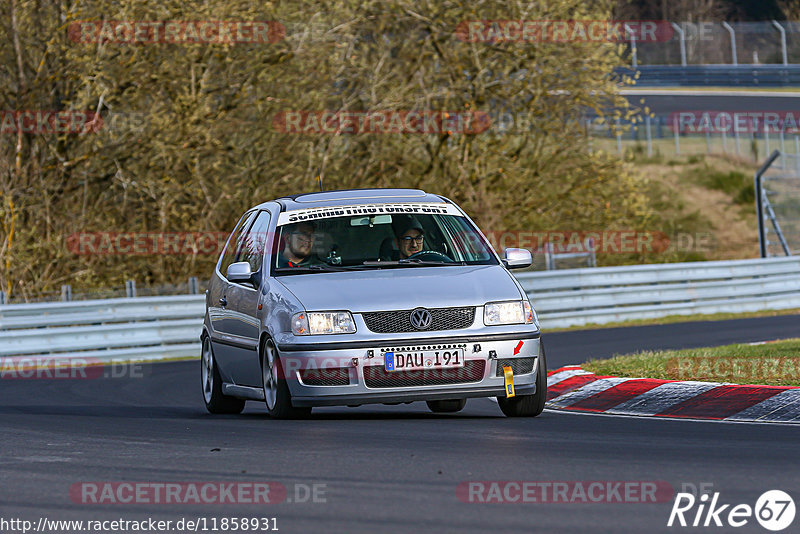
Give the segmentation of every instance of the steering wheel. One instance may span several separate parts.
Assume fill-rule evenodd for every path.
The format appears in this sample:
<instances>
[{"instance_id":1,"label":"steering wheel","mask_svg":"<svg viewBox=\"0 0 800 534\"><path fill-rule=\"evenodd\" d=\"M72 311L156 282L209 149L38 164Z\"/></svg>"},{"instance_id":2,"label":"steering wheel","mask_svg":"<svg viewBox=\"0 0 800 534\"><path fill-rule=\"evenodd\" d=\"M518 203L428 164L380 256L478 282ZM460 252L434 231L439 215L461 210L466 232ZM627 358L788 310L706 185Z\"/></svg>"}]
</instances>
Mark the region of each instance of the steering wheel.
<instances>
[{"instance_id":1,"label":"steering wheel","mask_svg":"<svg viewBox=\"0 0 800 534\"><path fill-rule=\"evenodd\" d=\"M453 263L454 260L447 255L441 252L433 250L424 250L411 255L407 259L419 259L423 261L441 261L451 263Z\"/></svg>"}]
</instances>

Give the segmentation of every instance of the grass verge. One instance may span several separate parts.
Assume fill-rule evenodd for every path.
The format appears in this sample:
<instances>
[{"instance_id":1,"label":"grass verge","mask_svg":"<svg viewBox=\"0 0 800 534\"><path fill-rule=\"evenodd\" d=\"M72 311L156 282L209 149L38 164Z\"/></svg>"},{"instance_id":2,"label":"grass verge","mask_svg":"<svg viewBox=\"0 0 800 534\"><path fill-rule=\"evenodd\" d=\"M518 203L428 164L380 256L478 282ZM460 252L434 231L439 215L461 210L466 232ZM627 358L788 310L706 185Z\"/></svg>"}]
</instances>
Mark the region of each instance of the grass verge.
<instances>
[{"instance_id":1,"label":"grass verge","mask_svg":"<svg viewBox=\"0 0 800 534\"><path fill-rule=\"evenodd\" d=\"M608 375L624 377L642 377L673 380L686 380L788 386L800 386L800 339L785 340L754 345L746 344L736 344L716 347L667 351L648 351L601 360L590 360L582 365L584 369L599 375Z\"/></svg>"}]
</instances>

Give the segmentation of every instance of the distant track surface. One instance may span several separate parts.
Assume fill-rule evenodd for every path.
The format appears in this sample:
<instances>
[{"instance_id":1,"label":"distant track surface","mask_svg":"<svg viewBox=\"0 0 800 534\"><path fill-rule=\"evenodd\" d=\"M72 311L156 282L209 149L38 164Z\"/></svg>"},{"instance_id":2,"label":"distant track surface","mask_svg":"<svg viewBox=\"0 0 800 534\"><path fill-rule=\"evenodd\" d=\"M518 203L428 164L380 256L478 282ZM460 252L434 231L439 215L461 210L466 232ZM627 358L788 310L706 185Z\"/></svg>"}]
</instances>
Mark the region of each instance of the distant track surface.
<instances>
[{"instance_id":1,"label":"distant track surface","mask_svg":"<svg viewBox=\"0 0 800 534\"><path fill-rule=\"evenodd\" d=\"M144 365L131 376L88 380L0 380L0 518L47 519L175 519L203 517L275 517L282 533L372 532L665 532L673 500L651 504L562 503L488 504L461 502L455 489L465 481L665 481L679 492L683 484L712 484L722 503L754 503L765 490L783 489L800 504L800 431L797 427L582 415L548 411L534 419L507 419L489 399L471 399L463 412L450 416L431 415L424 404L316 409L311 419L302 421L271 421L259 403L250 402L243 416L213 416L205 412L200 395L199 361ZM647 348L676 348L797 337L800 316L777 317L545 334L550 367ZM130 504L97 505L74 503L68 492L75 483L100 481L177 482L229 481L282 483L292 499L295 485L325 485L325 502L264 505ZM753 519L741 532L764 532Z\"/></svg>"},{"instance_id":2,"label":"distant track surface","mask_svg":"<svg viewBox=\"0 0 800 534\"><path fill-rule=\"evenodd\" d=\"M634 107L641 107L648 106L651 112L661 114L684 111L770 111L774 112L783 111L791 111L798 112L799 93L745 91L739 92L722 90L718 91L699 91L683 90L667 91L643 88L634 90L623 91L623 94Z\"/></svg>"}]
</instances>

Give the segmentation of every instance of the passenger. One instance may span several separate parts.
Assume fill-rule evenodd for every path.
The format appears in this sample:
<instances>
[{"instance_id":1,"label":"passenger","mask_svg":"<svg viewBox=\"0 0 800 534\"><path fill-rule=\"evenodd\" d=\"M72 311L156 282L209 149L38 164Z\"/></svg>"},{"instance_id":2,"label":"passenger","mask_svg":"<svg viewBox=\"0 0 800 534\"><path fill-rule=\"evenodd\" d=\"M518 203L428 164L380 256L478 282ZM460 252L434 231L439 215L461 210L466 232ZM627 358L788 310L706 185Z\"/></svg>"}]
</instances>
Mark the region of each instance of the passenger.
<instances>
[{"instance_id":1,"label":"passenger","mask_svg":"<svg viewBox=\"0 0 800 534\"><path fill-rule=\"evenodd\" d=\"M315 225L310 222L299 222L285 227L283 234L285 241L284 249L280 253L277 262L278 268L305 267L312 265L318 265L322 263L317 256L312 253L315 236Z\"/></svg>"}]
</instances>

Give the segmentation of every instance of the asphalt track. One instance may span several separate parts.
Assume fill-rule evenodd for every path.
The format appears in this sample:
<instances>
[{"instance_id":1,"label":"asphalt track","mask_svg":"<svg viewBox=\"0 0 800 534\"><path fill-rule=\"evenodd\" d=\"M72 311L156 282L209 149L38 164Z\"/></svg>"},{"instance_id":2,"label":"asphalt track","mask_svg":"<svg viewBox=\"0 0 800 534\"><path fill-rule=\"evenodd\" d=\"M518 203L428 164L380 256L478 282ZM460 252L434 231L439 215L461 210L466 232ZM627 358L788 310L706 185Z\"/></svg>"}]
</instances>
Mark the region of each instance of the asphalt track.
<instances>
[{"instance_id":1,"label":"asphalt track","mask_svg":"<svg viewBox=\"0 0 800 534\"><path fill-rule=\"evenodd\" d=\"M242 416L213 416L204 412L199 389L199 365L195 362L150 364L119 378L84 380L0 380L0 519L140 519L177 520L183 517L275 517L282 533L373 532L662 532L680 530L766 532L752 518L744 528L667 528L672 499L654 503L513 503L493 504L462 502L455 493L460 483L470 481L664 481L678 492L684 484L711 484L724 503L753 505L762 492L779 488L800 500L800 429L790 425L744 424L587 415L548 411L534 419L504 419L495 403L486 399L470 400L461 414L440 416L429 413L423 404L317 409L309 421L271 421L258 403L250 403ZM799 336L800 315L770 318L545 334L550 367L583 361L586 355L602 356L638 348L671 348ZM289 499L296 501L295 491L315 484L325 492L314 502L268 504L79 504L70 499L69 488L77 483L106 481L171 482L239 481L244 482L278 482L287 488ZM797 529L798 519L787 532Z\"/></svg>"},{"instance_id":2,"label":"asphalt track","mask_svg":"<svg viewBox=\"0 0 800 534\"><path fill-rule=\"evenodd\" d=\"M800 94L774 91L708 91L674 90L667 91L655 89L643 88L622 92L633 107L649 107L650 111L657 114L668 114L673 112L690 111L706 111L773 112L790 111L796 113L800 111L799 98Z\"/></svg>"}]
</instances>

